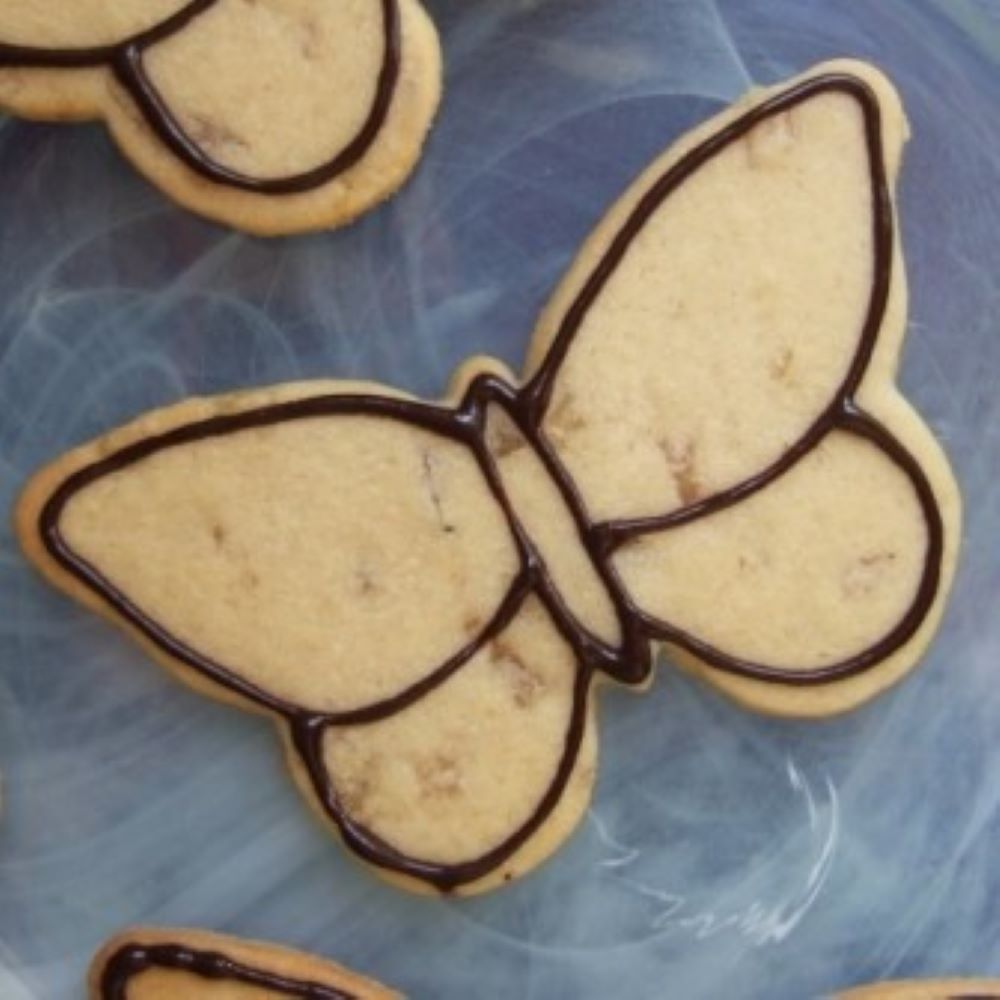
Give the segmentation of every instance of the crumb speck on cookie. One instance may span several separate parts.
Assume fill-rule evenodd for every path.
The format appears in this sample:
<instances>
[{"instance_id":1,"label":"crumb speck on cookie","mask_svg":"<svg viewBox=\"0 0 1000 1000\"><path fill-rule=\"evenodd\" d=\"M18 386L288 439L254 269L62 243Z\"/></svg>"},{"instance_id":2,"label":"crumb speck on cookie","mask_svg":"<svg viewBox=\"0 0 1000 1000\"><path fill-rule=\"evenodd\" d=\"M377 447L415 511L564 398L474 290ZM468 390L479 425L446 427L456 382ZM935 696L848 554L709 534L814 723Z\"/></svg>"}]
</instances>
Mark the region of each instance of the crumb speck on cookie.
<instances>
[{"instance_id":1,"label":"crumb speck on cookie","mask_svg":"<svg viewBox=\"0 0 1000 1000\"><path fill-rule=\"evenodd\" d=\"M525 447L524 438L502 423L498 423L493 430L493 438L491 445L495 458L502 459L521 450Z\"/></svg>"},{"instance_id":2,"label":"crumb speck on cookie","mask_svg":"<svg viewBox=\"0 0 1000 1000\"><path fill-rule=\"evenodd\" d=\"M250 149L250 144L231 128L219 122L202 115L192 113L189 117L188 129L191 136L199 146L217 155L226 148L235 147L242 149Z\"/></svg>"},{"instance_id":3,"label":"crumb speck on cookie","mask_svg":"<svg viewBox=\"0 0 1000 1000\"><path fill-rule=\"evenodd\" d=\"M499 638L491 644L490 650L491 660L494 666L503 673L504 678L510 686L515 704L520 708L528 708L545 689L545 681L528 667L524 661L510 645Z\"/></svg>"},{"instance_id":4,"label":"crumb speck on cookie","mask_svg":"<svg viewBox=\"0 0 1000 1000\"><path fill-rule=\"evenodd\" d=\"M310 18L304 18L301 23L302 32L301 51L304 58L309 61L315 60L320 55L321 37L319 28L315 21Z\"/></svg>"},{"instance_id":5,"label":"crumb speck on cookie","mask_svg":"<svg viewBox=\"0 0 1000 1000\"><path fill-rule=\"evenodd\" d=\"M482 630L485 623L481 616L470 614L465 619L463 623L463 627L466 633L471 637L478 636Z\"/></svg>"},{"instance_id":6,"label":"crumb speck on cookie","mask_svg":"<svg viewBox=\"0 0 1000 1000\"><path fill-rule=\"evenodd\" d=\"M415 768L422 796L426 798L453 798L462 794L463 789L461 768L458 761L442 753L436 753L429 758L419 760L415 762Z\"/></svg>"},{"instance_id":7,"label":"crumb speck on cookie","mask_svg":"<svg viewBox=\"0 0 1000 1000\"><path fill-rule=\"evenodd\" d=\"M877 589L884 578L891 570L892 565L896 560L897 554L891 551L870 553L862 556L846 572L843 579L843 593L849 598L856 598L869 595Z\"/></svg>"},{"instance_id":8,"label":"crumb speck on cookie","mask_svg":"<svg viewBox=\"0 0 1000 1000\"><path fill-rule=\"evenodd\" d=\"M787 382L792 369L794 358L794 352L792 348L786 346L777 352L772 358L769 364L769 374L774 381L781 382Z\"/></svg>"},{"instance_id":9,"label":"crumb speck on cookie","mask_svg":"<svg viewBox=\"0 0 1000 1000\"><path fill-rule=\"evenodd\" d=\"M557 444L564 444L569 437L586 426L586 420L576 407L575 396L570 392L565 392L558 400L553 409L550 417L546 422L548 433L553 442Z\"/></svg>"},{"instance_id":10,"label":"crumb speck on cookie","mask_svg":"<svg viewBox=\"0 0 1000 1000\"><path fill-rule=\"evenodd\" d=\"M375 593L379 589L371 572L366 567L359 567L356 571L355 575L358 586L358 591L363 595L369 596Z\"/></svg>"},{"instance_id":11,"label":"crumb speck on cookie","mask_svg":"<svg viewBox=\"0 0 1000 1000\"><path fill-rule=\"evenodd\" d=\"M747 134L744 144L749 165L753 169L769 169L783 166L782 159L797 138L793 111L787 111L776 115L761 123Z\"/></svg>"},{"instance_id":12,"label":"crumb speck on cookie","mask_svg":"<svg viewBox=\"0 0 1000 1000\"><path fill-rule=\"evenodd\" d=\"M683 504L688 505L697 501L703 494L703 488L695 469L696 457L696 448L694 440L687 440L682 445L665 438L657 442L665 457L678 494Z\"/></svg>"},{"instance_id":13,"label":"crumb speck on cookie","mask_svg":"<svg viewBox=\"0 0 1000 1000\"><path fill-rule=\"evenodd\" d=\"M443 532L449 534L454 533L456 529L455 525L450 522L446 516L440 492L435 476L435 459L430 451L424 450L422 454L422 465L424 480L437 518Z\"/></svg>"}]
</instances>

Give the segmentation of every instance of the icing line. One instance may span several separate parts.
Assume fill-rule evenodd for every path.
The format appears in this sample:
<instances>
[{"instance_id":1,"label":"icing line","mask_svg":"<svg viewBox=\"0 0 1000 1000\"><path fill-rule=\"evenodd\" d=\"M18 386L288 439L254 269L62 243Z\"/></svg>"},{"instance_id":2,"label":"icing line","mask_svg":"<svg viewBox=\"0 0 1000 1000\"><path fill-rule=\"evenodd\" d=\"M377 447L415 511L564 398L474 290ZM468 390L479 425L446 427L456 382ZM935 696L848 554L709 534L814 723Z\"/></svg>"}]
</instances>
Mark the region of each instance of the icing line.
<instances>
[{"instance_id":1,"label":"icing line","mask_svg":"<svg viewBox=\"0 0 1000 1000\"><path fill-rule=\"evenodd\" d=\"M127 1000L129 982L150 969L159 968L188 973L210 980L226 980L238 982L300 1000L358 1000L354 994L313 981L286 976L234 960L218 951L208 951L170 943L145 945L137 943L125 943L107 959L100 976L101 1000Z\"/></svg>"}]
</instances>

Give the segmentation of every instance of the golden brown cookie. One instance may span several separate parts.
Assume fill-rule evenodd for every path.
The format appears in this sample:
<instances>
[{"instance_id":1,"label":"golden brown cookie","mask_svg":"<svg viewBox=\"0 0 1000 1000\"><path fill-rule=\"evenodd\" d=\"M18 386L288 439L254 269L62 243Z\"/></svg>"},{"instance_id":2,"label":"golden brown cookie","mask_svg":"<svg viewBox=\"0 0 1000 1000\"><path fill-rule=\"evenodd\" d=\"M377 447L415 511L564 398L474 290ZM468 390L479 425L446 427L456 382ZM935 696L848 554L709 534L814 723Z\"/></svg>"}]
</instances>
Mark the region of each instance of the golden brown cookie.
<instances>
[{"instance_id":1,"label":"golden brown cookie","mask_svg":"<svg viewBox=\"0 0 1000 1000\"><path fill-rule=\"evenodd\" d=\"M91 963L88 979L90 1000L245 1000L278 1000L292 996L301 1000L398 1000L400 994L324 959L275 945L196 930L177 929L128 928L106 943Z\"/></svg>"},{"instance_id":2,"label":"golden brown cookie","mask_svg":"<svg viewBox=\"0 0 1000 1000\"><path fill-rule=\"evenodd\" d=\"M911 980L879 983L853 989L839 995L842 1000L1000 1000L1000 980L954 978L934 980Z\"/></svg>"},{"instance_id":3,"label":"golden brown cookie","mask_svg":"<svg viewBox=\"0 0 1000 1000\"><path fill-rule=\"evenodd\" d=\"M231 226L266 236L343 225L394 192L413 170L439 100L441 68L437 33L417 0L127 0L8 0L0 6L0 108L25 117L56 120L103 118L119 146L149 179L186 207Z\"/></svg>"},{"instance_id":4,"label":"golden brown cookie","mask_svg":"<svg viewBox=\"0 0 1000 1000\"><path fill-rule=\"evenodd\" d=\"M563 843L589 803L597 759L594 707L596 681L645 685L658 647L754 710L813 717L849 710L892 684L915 664L937 625L952 576L959 537L959 496L941 449L892 383L905 320L905 290L891 195L906 127L897 96L881 75L863 64L840 61L749 97L683 139L641 175L588 240L540 321L522 380L485 357L462 366L446 401L434 405L370 383L308 382L178 403L73 451L34 476L17 509L18 532L26 552L53 583L123 627L177 677L206 694L277 719L297 784L357 856L412 888L475 893L525 873Z\"/></svg>"}]
</instances>

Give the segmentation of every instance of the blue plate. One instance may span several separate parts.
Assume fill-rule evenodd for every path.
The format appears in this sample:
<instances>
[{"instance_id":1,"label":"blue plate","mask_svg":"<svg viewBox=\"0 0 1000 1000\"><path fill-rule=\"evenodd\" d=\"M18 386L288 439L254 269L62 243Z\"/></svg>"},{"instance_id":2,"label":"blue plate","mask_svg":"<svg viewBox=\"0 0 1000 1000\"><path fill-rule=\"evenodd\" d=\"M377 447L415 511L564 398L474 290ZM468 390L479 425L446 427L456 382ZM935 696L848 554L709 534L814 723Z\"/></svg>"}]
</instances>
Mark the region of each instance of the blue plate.
<instances>
[{"instance_id":1,"label":"blue plate","mask_svg":"<svg viewBox=\"0 0 1000 1000\"><path fill-rule=\"evenodd\" d=\"M420 170L399 197L346 231L267 243L227 232L172 206L120 159L101 130L0 122L0 506L9 507L23 478L40 463L144 409L197 393L313 376L371 377L433 397L465 356L488 351L517 366L545 296L605 206L659 149L752 84L776 81L833 55L874 59L901 88L914 127L899 194L913 300L902 384L948 447L967 498L967 544L941 637L911 679L855 715L821 724L780 723L746 714L665 665L647 697L613 693L604 699L600 785L586 822L557 858L520 885L467 903L410 898L363 872L314 821L285 777L272 726L199 698L172 682L118 634L47 588L25 564L7 527L0 536L0 765L6 775L0 841L0 997L78 998L88 957L103 938L130 921L196 925L278 940L341 959L421 998L801 998L888 976L1000 971L1000 290L1000 18L988 0L837 3L809 0L429 0L448 55L446 100Z\"/></svg>"}]
</instances>

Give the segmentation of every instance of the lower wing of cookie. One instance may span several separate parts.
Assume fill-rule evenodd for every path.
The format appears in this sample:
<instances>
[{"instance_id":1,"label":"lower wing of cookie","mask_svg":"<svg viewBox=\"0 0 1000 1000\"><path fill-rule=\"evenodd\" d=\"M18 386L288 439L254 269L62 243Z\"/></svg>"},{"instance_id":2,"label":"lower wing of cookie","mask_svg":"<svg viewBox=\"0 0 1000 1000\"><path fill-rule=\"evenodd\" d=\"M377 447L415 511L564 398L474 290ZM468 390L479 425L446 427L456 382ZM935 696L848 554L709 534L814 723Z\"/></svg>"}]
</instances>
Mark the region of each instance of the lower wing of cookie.
<instances>
[{"instance_id":1,"label":"lower wing of cookie","mask_svg":"<svg viewBox=\"0 0 1000 1000\"><path fill-rule=\"evenodd\" d=\"M811 452L771 484L736 504L662 530L634 535L615 552L614 563L627 589L641 608L650 631L714 675L778 685L785 699L827 715L831 686L863 678L866 684L919 633L938 597L943 559L943 523L935 494L918 461L876 422L858 415L857 430L833 430ZM668 578L654 569L666 563L675 570ZM703 598L706 592L715 595L710 609ZM827 685L827 697L816 688Z\"/></svg>"},{"instance_id":2,"label":"lower wing of cookie","mask_svg":"<svg viewBox=\"0 0 1000 1000\"><path fill-rule=\"evenodd\" d=\"M134 927L121 932L103 946L91 964L89 975L90 1000L174 1000L183 1000L211 992L210 984L222 986L227 997L291 997L309 1000L399 1000L398 993L332 962L276 945L197 930Z\"/></svg>"},{"instance_id":3,"label":"lower wing of cookie","mask_svg":"<svg viewBox=\"0 0 1000 1000\"><path fill-rule=\"evenodd\" d=\"M452 677L406 709L370 723L326 725L305 720L291 730L292 768L357 855L419 888L424 882L442 891L478 891L519 877L550 853L575 826L590 798L596 765L596 737L590 721L590 674L579 664L540 602L531 596L508 624Z\"/></svg>"},{"instance_id":4,"label":"lower wing of cookie","mask_svg":"<svg viewBox=\"0 0 1000 1000\"><path fill-rule=\"evenodd\" d=\"M188 207L238 227L269 235L332 226L349 220L392 192L412 169L437 104L440 85L440 61L435 31L414 0L362 0L333 4L318 0L298 0L290 4L247 3L242 0L162 0L157 4L102 2L76 5L70 15L57 4L18 5L0 12L0 107L35 118L104 117L120 145L145 174Z\"/></svg>"}]
</instances>

